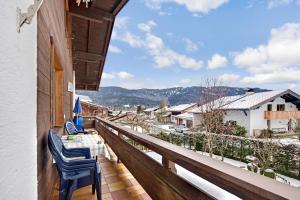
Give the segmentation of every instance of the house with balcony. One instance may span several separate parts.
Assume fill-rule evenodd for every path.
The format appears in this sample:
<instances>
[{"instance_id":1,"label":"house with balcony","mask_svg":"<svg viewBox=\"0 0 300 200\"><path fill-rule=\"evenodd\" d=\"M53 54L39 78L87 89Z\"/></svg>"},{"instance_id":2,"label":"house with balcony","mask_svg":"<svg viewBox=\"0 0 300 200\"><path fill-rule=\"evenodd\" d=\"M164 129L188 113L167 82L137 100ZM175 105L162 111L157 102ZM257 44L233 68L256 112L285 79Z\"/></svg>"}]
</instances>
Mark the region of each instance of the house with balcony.
<instances>
[{"instance_id":1,"label":"house with balcony","mask_svg":"<svg viewBox=\"0 0 300 200\"><path fill-rule=\"evenodd\" d=\"M170 113L170 121L173 123L177 123L178 125L179 121L179 118L176 119L175 116L185 113L191 110L196 107L197 107L197 103L191 103L189 104L182 104L174 106L169 107L166 111Z\"/></svg>"},{"instance_id":2,"label":"house with balcony","mask_svg":"<svg viewBox=\"0 0 300 200\"><path fill-rule=\"evenodd\" d=\"M48 148L48 136L49 130L55 131L60 138L64 133L64 123L73 117L72 109L74 104L75 89L88 90L98 90L101 79L115 18L128 1L124 0L93 0L89 1L71 0L23 0L10 0L2 3L0 21L1 27L0 63L0 91L1 97L0 114L0 199L49 200L58 200L58 195L51 195L58 193L59 177L53 158ZM205 188L201 182L193 182L175 170L184 168L220 190L230 193L236 198L249 199L299 199L300 193L299 189L233 166L147 135L130 130L102 118L93 116L85 119L84 126L95 130L121 163L102 157L93 161L100 162L101 170L101 191L103 199L156 199L160 200L171 199L223 199L209 188ZM92 195L92 186L88 186L79 190L72 199L96 199L96 195ZM133 146L133 142L158 154L160 159L156 160L149 156L142 150ZM293 96L281 94L286 100L297 104ZM269 118L273 114L266 114Z\"/></svg>"},{"instance_id":3,"label":"house with balcony","mask_svg":"<svg viewBox=\"0 0 300 200\"><path fill-rule=\"evenodd\" d=\"M270 130L274 132L289 132L299 128L300 110L300 95L296 92L288 89L286 90L270 91L257 93L249 92L243 95L240 95L224 97L221 105L216 107L216 109L223 109L225 113L223 121L239 125L245 127L248 132L248 136L256 136L260 135L262 130ZM201 114L204 110L199 107L192 110L193 116L194 126L201 125Z\"/></svg>"}]
</instances>

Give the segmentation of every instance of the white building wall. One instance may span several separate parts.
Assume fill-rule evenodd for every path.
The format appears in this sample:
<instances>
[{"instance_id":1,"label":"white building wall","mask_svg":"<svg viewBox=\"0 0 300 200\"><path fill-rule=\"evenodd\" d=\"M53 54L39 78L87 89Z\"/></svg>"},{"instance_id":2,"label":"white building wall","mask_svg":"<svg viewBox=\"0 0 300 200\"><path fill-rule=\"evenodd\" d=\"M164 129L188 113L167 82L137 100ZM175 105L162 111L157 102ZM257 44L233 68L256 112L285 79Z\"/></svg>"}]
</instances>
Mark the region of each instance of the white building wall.
<instances>
[{"instance_id":1,"label":"white building wall","mask_svg":"<svg viewBox=\"0 0 300 200\"><path fill-rule=\"evenodd\" d=\"M254 134L253 133L253 130L258 129L266 129L268 128L267 124L267 120L264 119L264 111L267 111L267 106L268 104L272 104L272 111L277 111L277 105L280 104L285 104L285 111L290 111L297 110L296 106L294 104L290 103L286 103L284 99L280 97L277 97L273 102L269 102L263 105L256 109L252 110L251 111L250 116L251 114L250 121L250 135ZM287 131L288 129L288 121L290 120L272 120L270 121L271 125L271 129L276 128L285 128Z\"/></svg>"},{"instance_id":2,"label":"white building wall","mask_svg":"<svg viewBox=\"0 0 300 200\"><path fill-rule=\"evenodd\" d=\"M249 135L250 131L250 114L249 110L245 110L245 112L241 110L228 110L225 115L224 118L224 122L232 121L236 121L237 124L241 126L245 127Z\"/></svg>"},{"instance_id":3,"label":"white building wall","mask_svg":"<svg viewBox=\"0 0 300 200\"><path fill-rule=\"evenodd\" d=\"M201 125L202 117L200 113L193 113L193 127L195 128L200 125Z\"/></svg>"},{"instance_id":4,"label":"white building wall","mask_svg":"<svg viewBox=\"0 0 300 200\"><path fill-rule=\"evenodd\" d=\"M23 12L27 10L28 6L32 4L34 0L10 0L8 1L3 1L0 8L0 76L0 95L1 99L0 108L0 156L1 160L0 165L0 199L5 200L20 199L29 200L33 200L37 199L37 127L36 123L37 97L37 59L36 55L37 49L37 21L35 16L30 25L24 24L21 30L21 34L17 33L16 26L17 7L21 8Z\"/></svg>"}]
</instances>

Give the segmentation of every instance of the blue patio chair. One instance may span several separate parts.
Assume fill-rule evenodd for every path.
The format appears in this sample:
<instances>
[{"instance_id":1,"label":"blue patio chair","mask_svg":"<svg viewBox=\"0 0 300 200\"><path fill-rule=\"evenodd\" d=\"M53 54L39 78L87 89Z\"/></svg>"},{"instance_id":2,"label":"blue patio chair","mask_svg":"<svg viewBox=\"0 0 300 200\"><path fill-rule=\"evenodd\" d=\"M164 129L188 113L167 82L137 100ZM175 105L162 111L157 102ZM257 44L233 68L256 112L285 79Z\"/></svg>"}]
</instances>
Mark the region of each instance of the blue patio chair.
<instances>
[{"instance_id":1,"label":"blue patio chair","mask_svg":"<svg viewBox=\"0 0 300 200\"><path fill-rule=\"evenodd\" d=\"M95 189L97 193L97 199L101 200L101 173L99 164L97 163L95 159L91 159L90 151L89 148L78 148L66 149L58 135L51 130L50 129L48 136L48 146L51 153L56 163L56 166L60 177L59 196L59 200L71 200L73 191L80 188L90 185L92 185L92 193L95 194ZM83 157L86 159L75 159L70 160L65 158L71 158L74 157Z\"/></svg>"},{"instance_id":2,"label":"blue patio chair","mask_svg":"<svg viewBox=\"0 0 300 200\"><path fill-rule=\"evenodd\" d=\"M83 130L78 130L73 122L69 121L68 120L65 124L65 128L68 134L71 135L75 135L79 133L82 133L87 134L87 132Z\"/></svg>"}]
</instances>

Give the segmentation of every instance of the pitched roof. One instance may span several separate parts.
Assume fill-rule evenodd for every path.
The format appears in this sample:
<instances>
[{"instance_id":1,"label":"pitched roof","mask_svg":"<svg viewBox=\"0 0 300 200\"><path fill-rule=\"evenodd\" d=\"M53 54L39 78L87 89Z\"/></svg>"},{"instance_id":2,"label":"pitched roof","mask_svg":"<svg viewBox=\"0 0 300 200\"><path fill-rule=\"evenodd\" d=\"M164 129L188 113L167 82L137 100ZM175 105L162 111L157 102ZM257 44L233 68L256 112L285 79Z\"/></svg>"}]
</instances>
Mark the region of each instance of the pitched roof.
<instances>
[{"instance_id":1,"label":"pitched roof","mask_svg":"<svg viewBox=\"0 0 300 200\"><path fill-rule=\"evenodd\" d=\"M185 113L174 116L176 118L178 118L186 120L193 120L193 114L188 112L186 113Z\"/></svg>"},{"instance_id":2,"label":"pitched roof","mask_svg":"<svg viewBox=\"0 0 300 200\"><path fill-rule=\"evenodd\" d=\"M159 109L159 106L155 106L157 107L148 108L143 111L145 112L150 112L155 111Z\"/></svg>"},{"instance_id":3,"label":"pitched roof","mask_svg":"<svg viewBox=\"0 0 300 200\"><path fill-rule=\"evenodd\" d=\"M173 106L167 109L167 111L174 112L179 112L184 111L192 107L197 105L197 103L193 103L189 104L183 104L175 106Z\"/></svg>"},{"instance_id":4,"label":"pitched roof","mask_svg":"<svg viewBox=\"0 0 300 200\"><path fill-rule=\"evenodd\" d=\"M225 109L251 109L255 108L276 98L280 97L287 98L290 96L294 97L296 99L300 100L300 95L288 89L289 90L280 90L264 92L259 93L255 93L248 95L244 96L244 97L230 103L222 107Z\"/></svg>"},{"instance_id":5,"label":"pitched roof","mask_svg":"<svg viewBox=\"0 0 300 200\"><path fill-rule=\"evenodd\" d=\"M222 105L218 105L218 103L216 103L215 107L218 108L222 107L223 109L230 110L240 110L253 109L260 106L261 105L271 101L279 97L281 97L288 101L293 103L294 104L299 108L300 108L300 95L297 93L289 89L285 90L279 90L271 91L256 93L250 93L242 95L230 96L224 97L221 102ZM205 112L205 108L209 106L209 102L199 107L194 108L190 112L194 113L198 113Z\"/></svg>"}]
</instances>

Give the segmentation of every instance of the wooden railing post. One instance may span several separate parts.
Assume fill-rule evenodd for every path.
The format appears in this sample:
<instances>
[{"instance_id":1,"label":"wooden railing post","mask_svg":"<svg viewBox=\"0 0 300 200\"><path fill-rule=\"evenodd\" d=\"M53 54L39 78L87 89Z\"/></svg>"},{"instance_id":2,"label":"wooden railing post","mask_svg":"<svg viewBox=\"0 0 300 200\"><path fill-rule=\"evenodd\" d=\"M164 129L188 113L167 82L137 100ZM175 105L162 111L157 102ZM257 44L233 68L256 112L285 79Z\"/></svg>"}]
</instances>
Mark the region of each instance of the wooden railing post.
<instances>
[{"instance_id":1,"label":"wooden railing post","mask_svg":"<svg viewBox=\"0 0 300 200\"><path fill-rule=\"evenodd\" d=\"M176 171L175 163L171 161L164 157L162 157L162 163L163 167L171 171L176 174L177 174L177 169Z\"/></svg>"}]
</instances>

